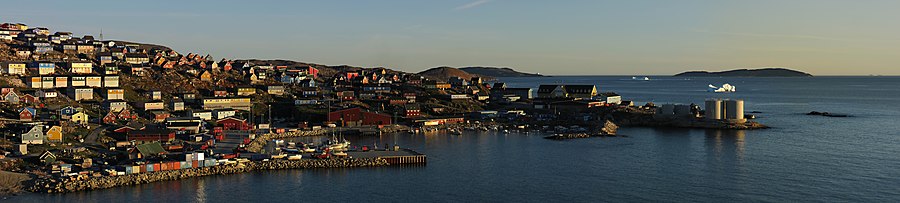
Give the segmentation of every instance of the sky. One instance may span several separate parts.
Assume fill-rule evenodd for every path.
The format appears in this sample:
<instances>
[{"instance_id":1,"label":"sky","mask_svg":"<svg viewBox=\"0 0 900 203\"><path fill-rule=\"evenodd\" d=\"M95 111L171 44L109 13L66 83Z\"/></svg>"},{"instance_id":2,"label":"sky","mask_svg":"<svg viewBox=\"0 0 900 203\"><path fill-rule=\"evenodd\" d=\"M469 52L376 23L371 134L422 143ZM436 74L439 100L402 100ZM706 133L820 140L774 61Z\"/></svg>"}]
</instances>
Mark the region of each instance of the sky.
<instances>
[{"instance_id":1,"label":"sky","mask_svg":"<svg viewBox=\"0 0 900 203\"><path fill-rule=\"evenodd\" d=\"M182 53L207 53L218 59L284 59L330 65L349 65L367 67L384 67L411 72L439 66L465 67L470 66L510 67L523 72L534 72L550 75L668 75L690 70L724 70L740 68L786 67L820 75L900 75L900 29L898 25L900 1L798 0L764 0L742 1L720 0L630 0L626 1L588 0L547 1L543 0L456 0L424 1L420 0L292 1L257 0L251 1L166 1L29 0L9 2L0 7L0 22L16 22L84 35L98 35L102 28L105 38L166 45Z\"/></svg>"}]
</instances>

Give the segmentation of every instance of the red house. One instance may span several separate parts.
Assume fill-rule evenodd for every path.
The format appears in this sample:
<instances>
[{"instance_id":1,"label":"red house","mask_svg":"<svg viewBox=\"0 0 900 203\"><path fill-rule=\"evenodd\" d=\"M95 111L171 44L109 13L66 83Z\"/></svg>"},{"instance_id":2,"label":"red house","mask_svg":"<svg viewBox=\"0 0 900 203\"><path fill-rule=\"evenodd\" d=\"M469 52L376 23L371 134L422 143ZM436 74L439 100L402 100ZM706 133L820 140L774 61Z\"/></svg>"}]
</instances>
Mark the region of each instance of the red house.
<instances>
[{"instance_id":1,"label":"red house","mask_svg":"<svg viewBox=\"0 0 900 203\"><path fill-rule=\"evenodd\" d=\"M119 120L129 120L137 118L137 116L132 113L132 111L126 108L118 113L118 116L117 116Z\"/></svg>"},{"instance_id":2,"label":"red house","mask_svg":"<svg viewBox=\"0 0 900 203\"><path fill-rule=\"evenodd\" d=\"M32 120L35 116L36 114L36 110L35 109L26 107L27 108L23 108L19 113L19 119L22 120Z\"/></svg>"},{"instance_id":3,"label":"red house","mask_svg":"<svg viewBox=\"0 0 900 203\"><path fill-rule=\"evenodd\" d=\"M218 124L222 126L224 131L225 130L248 130L251 128L250 127L246 120L242 119L232 118L234 117L229 117L227 118L221 119L216 122Z\"/></svg>"},{"instance_id":4,"label":"red house","mask_svg":"<svg viewBox=\"0 0 900 203\"><path fill-rule=\"evenodd\" d=\"M372 125L390 125L392 120L390 116L385 114L381 114L373 112L365 111L358 107L354 108L346 109L328 113L328 121L336 123L342 126L349 126Z\"/></svg>"},{"instance_id":5,"label":"red house","mask_svg":"<svg viewBox=\"0 0 900 203\"><path fill-rule=\"evenodd\" d=\"M169 61L167 62L163 65L164 70L165 69L173 69L176 63L177 62L171 61Z\"/></svg>"},{"instance_id":6,"label":"red house","mask_svg":"<svg viewBox=\"0 0 900 203\"><path fill-rule=\"evenodd\" d=\"M317 76L319 72L319 70L315 68L311 67L313 66L308 66L307 74L312 76L313 78L317 78Z\"/></svg>"},{"instance_id":7,"label":"red house","mask_svg":"<svg viewBox=\"0 0 900 203\"><path fill-rule=\"evenodd\" d=\"M116 112L109 111L102 119L103 123L108 124L112 124L116 123L118 117Z\"/></svg>"},{"instance_id":8,"label":"red house","mask_svg":"<svg viewBox=\"0 0 900 203\"><path fill-rule=\"evenodd\" d=\"M30 94L25 94L22 98L22 102L26 103L27 104L35 104L40 102L39 98L34 96Z\"/></svg>"},{"instance_id":9,"label":"red house","mask_svg":"<svg viewBox=\"0 0 900 203\"><path fill-rule=\"evenodd\" d=\"M128 132L127 137L127 141L154 141L167 142L175 140L175 132L167 129L143 129L141 130L132 130Z\"/></svg>"}]
</instances>

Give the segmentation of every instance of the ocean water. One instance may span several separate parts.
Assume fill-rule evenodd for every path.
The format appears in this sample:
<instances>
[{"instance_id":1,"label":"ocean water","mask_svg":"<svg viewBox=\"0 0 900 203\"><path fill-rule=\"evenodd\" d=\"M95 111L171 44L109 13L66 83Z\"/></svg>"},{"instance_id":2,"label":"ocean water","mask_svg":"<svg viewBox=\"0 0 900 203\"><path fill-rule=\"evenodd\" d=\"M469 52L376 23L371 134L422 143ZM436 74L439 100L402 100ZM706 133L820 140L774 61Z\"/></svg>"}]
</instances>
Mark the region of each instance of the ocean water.
<instances>
[{"instance_id":1,"label":"ocean water","mask_svg":"<svg viewBox=\"0 0 900 203\"><path fill-rule=\"evenodd\" d=\"M628 77L574 77L500 78L511 87L536 87L542 83L595 84L603 91L613 91L637 102L700 104L707 98L745 99L747 112L757 111L758 121L774 128L765 130L731 131L693 129L621 128L619 133L628 137L598 138L558 141L546 140L539 134L500 134L489 132L467 132L462 136L439 134L418 135L396 134L375 137L349 137L356 144L398 144L427 154L429 163L425 166L271 171L197 178L67 194L25 194L6 200L24 202L251 202L514 202L565 201L590 202L899 202L900 195L900 77L736 78L690 78L654 77L649 81L635 81ZM709 93L705 91L708 84L720 85L727 82L737 87L737 92L726 94ZM823 111L853 115L847 118L837 118L803 115L810 111ZM311 141L319 138L299 138Z\"/></svg>"}]
</instances>

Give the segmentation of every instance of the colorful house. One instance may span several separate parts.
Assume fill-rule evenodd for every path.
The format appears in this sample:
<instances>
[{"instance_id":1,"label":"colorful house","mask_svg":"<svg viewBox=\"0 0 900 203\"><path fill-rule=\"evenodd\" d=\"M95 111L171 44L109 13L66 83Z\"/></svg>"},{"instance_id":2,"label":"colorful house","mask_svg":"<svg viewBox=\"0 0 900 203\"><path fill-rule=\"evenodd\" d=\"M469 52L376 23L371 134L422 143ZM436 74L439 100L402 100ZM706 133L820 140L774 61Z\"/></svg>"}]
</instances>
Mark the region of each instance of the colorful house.
<instances>
[{"instance_id":1,"label":"colorful house","mask_svg":"<svg viewBox=\"0 0 900 203\"><path fill-rule=\"evenodd\" d=\"M47 130L45 134L47 138L48 141L53 142L61 142L63 141L63 137L62 128L59 126L52 126L51 128Z\"/></svg>"},{"instance_id":2,"label":"colorful house","mask_svg":"<svg viewBox=\"0 0 900 203\"><path fill-rule=\"evenodd\" d=\"M102 118L103 123L108 124L115 124L117 121L118 115L116 112L110 111Z\"/></svg>"},{"instance_id":3,"label":"colorful house","mask_svg":"<svg viewBox=\"0 0 900 203\"><path fill-rule=\"evenodd\" d=\"M30 94L26 94L22 97L22 101L27 104L35 104L40 103L40 102L39 98L34 96Z\"/></svg>"},{"instance_id":4,"label":"colorful house","mask_svg":"<svg viewBox=\"0 0 900 203\"><path fill-rule=\"evenodd\" d=\"M392 120L390 115L382 114L373 112L365 111L358 107L354 107L356 108L351 108L332 112L328 114L328 121L336 123L340 126L351 126L374 125L390 125Z\"/></svg>"},{"instance_id":5,"label":"colorful house","mask_svg":"<svg viewBox=\"0 0 900 203\"><path fill-rule=\"evenodd\" d=\"M82 124L87 124L88 122L88 116L86 113L82 112L79 112L72 115L70 121L75 123Z\"/></svg>"},{"instance_id":6,"label":"colorful house","mask_svg":"<svg viewBox=\"0 0 900 203\"><path fill-rule=\"evenodd\" d=\"M69 106L67 106L60 109L59 110L60 115L65 116L71 116L78 112L78 111L75 107Z\"/></svg>"},{"instance_id":7,"label":"colorful house","mask_svg":"<svg viewBox=\"0 0 900 203\"><path fill-rule=\"evenodd\" d=\"M26 120L28 121L33 120L36 115L36 111L34 108L26 107L19 111L19 119L22 120Z\"/></svg>"},{"instance_id":8,"label":"colorful house","mask_svg":"<svg viewBox=\"0 0 900 203\"><path fill-rule=\"evenodd\" d=\"M42 144L45 139L45 135L43 133L43 126L39 125L34 125L36 126L31 127L28 131L22 134L21 135L21 140L22 144Z\"/></svg>"},{"instance_id":9,"label":"colorful house","mask_svg":"<svg viewBox=\"0 0 900 203\"><path fill-rule=\"evenodd\" d=\"M4 101L11 103L16 104L20 102L20 98L17 93L10 91L12 92L5 93L7 94L3 96Z\"/></svg>"},{"instance_id":10,"label":"colorful house","mask_svg":"<svg viewBox=\"0 0 900 203\"><path fill-rule=\"evenodd\" d=\"M245 119L239 119L231 117L226 118L216 121L217 124L222 126L224 130L249 130L250 126L249 125Z\"/></svg>"}]
</instances>

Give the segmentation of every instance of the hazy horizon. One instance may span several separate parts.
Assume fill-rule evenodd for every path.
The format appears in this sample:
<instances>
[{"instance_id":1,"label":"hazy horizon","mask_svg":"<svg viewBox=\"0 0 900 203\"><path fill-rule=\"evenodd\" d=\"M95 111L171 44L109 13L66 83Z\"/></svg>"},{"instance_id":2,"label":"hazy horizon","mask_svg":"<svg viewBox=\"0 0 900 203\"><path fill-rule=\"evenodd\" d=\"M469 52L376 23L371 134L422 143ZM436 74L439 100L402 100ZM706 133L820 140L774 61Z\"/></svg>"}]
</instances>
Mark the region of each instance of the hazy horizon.
<instances>
[{"instance_id":1,"label":"hazy horizon","mask_svg":"<svg viewBox=\"0 0 900 203\"><path fill-rule=\"evenodd\" d=\"M439 66L463 67L476 66L509 67L518 71L551 75L668 75L695 70L715 71L767 67L785 67L819 76L838 75L900 75L900 29L893 25L893 19L900 18L898 1L784 1L766 0L747 2L691 1L568 1L564 2L485 0L456 0L439 2L403 1L321 2L265 1L246 2L238 1L179 2L175 1L22 1L0 8L0 22L15 22L83 35L98 35L102 28L105 38L163 45L184 53L209 53L216 59L282 59L329 65L347 65L365 67L384 67L410 72L417 72Z\"/></svg>"}]
</instances>

